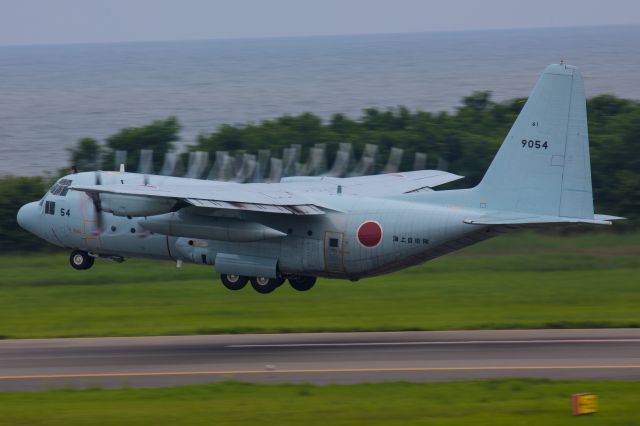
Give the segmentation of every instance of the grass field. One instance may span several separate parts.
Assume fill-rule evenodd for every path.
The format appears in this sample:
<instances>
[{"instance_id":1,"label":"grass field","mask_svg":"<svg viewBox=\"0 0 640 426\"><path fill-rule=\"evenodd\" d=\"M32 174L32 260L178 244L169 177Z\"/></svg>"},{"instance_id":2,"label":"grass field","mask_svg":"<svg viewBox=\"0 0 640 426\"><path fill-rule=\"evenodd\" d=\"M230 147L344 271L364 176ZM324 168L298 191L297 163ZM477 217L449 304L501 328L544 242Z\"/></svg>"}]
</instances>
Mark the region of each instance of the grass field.
<instances>
[{"instance_id":1,"label":"grass field","mask_svg":"<svg viewBox=\"0 0 640 426\"><path fill-rule=\"evenodd\" d=\"M240 292L225 291L211 267L185 265L181 270L166 262L130 260L122 264L101 260L89 271L75 271L69 267L67 253L0 256L0 337L7 338L191 334L216 333L381 330L415 330L589 327L640 327L640 234L597 234L566 237L520 233L500 237L412 269L355 283L336 280L321 280L311 292L299 293L285 286L268 295L257 294L248 287Z\"/></svg>"},{"instance_id":2,"label":"grass field","mask_svg":"<svg viewBox=\"0 0 640 426\"><path fill-rule=\"evenodd\" d=\"M489 381L438 383L390 383L318 386L308 385L264 385L237 383L225 383L157 389L91 390L61 390L32 393L0 393L0 425L36 424L41 425L251 425L262 424L287 425L348 425L357 424L378 425L509 425L585 425L630 426L640 424L640 413L637 406L640 389L640 382L601 381L593 382L556 382L541 380L501 380ZM599 413L578 418L571 416L570 394L586 391L595 392L599 398Z\"/></svg>"}]
</instances>

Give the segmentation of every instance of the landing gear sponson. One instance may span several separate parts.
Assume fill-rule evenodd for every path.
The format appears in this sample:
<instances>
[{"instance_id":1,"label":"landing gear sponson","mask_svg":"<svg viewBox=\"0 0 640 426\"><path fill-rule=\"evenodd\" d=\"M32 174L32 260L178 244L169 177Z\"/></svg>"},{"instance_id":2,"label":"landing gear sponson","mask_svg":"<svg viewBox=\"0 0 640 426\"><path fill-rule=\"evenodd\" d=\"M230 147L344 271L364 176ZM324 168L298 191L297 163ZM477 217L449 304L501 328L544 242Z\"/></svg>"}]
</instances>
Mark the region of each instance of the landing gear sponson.
<instances>
[{"instance_id":1,"label":"landing gear sponson","mask_svg":"<svg viewBox=\"0 0 640 426\"><path fill-rule=\"evenodd\" d=\"M279 287L285 282L285 278L252 277L230 274L221 274L221 280L223 284L227 289L236 291L245 287L249 281L254 290L262 294L267 294L272 292ZM290 276L288 280L292 288L298 291L306 291L310 289L315 285L316 277L306 276Z\"/></svg>"}]
</instances>

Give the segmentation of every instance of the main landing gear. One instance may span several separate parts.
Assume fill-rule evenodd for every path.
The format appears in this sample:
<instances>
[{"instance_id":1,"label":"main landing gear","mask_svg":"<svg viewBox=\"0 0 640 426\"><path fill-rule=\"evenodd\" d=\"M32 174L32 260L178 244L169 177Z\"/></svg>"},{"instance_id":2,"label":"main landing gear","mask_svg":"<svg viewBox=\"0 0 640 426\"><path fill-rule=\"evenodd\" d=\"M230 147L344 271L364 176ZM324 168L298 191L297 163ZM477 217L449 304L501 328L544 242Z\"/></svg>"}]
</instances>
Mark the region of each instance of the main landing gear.
<instances>
[{"instance_id":1,"label":"main landing gear","mask_svg":"<svg viewBox=\"0 0 640 426\"><path fill-rule=\"evenodd\" d=\"M264 294L270 293L283 284L285 280L281 278L254 277L253 277L250 278L253 289L259 293Z\"/></svg>"},{"instance_id":2,"label":"main landing gear","mask_svg":"<svg viewBox=\"0 0 640 426\"><path fill-rule=\"evenodd\" d=\"M236 291L244 288L250 280L251 285L256 292L263 294L271 293L285 282L285 278L249 277L232 274L221 274L221 280L223 284L227 289ZM310 289L315 285L316 277L304 276L292 276L288 279L292 288L298 291L306 291Z\"/></svg>"},{"instance_id":3,"label":"main landing gear","mask_svg":"<svg viewBox=\"0 0 640 426\"><path fill-rule=\"evenodd\" d=\"M240 290L245 287L248 281L248 277L238 275L230 274L222 274L221 279L223 284L227 289L235 291Z\"/></svg>"},{"instance_id":4,"label":"main landing gear","mask_svg":"<svg viewBox=\"0 0 640 426\"><path fill-rule=\"evenodd\" d=\"M90 256L87 252L80 250L73 250L70 255L70 264L74 269L79 270L84 270L88 269L92 267L94 263L94 257Z\"/></svg>"},{"instance_id":5,"label":"main landing gear","mask_svg":"<svg viewBox=\"0 0 640 426\"><path fill-rule=\"evenodd\" d=\"M311 289L315 285L317 278L310 276L296 276L294 277L290 277L289 280L291 287L298 291L307 291Z\"/></svg>"}]
</instances>

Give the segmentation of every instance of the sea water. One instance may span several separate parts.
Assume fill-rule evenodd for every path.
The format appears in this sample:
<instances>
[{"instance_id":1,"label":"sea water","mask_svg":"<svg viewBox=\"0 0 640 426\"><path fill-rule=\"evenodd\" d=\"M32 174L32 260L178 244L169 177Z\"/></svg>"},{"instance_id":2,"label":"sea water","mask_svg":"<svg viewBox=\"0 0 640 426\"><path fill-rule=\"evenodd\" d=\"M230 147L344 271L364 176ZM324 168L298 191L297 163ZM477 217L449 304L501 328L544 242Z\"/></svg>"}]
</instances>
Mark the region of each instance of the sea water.
<instances>
[{"instance_id":1,"label":"sea water","mask_svg":"<svg viewBox=\"0 0 640 426\"><path fill-rule=\"evenodd\" d=\"M124 127L144 125L155 119L177 116L183 126L180 146L193 143L198 134L211 132L224 123L246 123L308 111L326 118L337 112L356 117L367 107L389 108L401 105L426 111L455 110L463 97L475 91L490 90L495 101L527 96L546 64L562 61L579 66L585 78L587 96L608 93L634 99L640 98L640 26L592 27L315 37L134 43L21 46L0 46L0 174L31 175L68 166L68 147L84 136L102 140Z\"/></svg>"}]
</instances>

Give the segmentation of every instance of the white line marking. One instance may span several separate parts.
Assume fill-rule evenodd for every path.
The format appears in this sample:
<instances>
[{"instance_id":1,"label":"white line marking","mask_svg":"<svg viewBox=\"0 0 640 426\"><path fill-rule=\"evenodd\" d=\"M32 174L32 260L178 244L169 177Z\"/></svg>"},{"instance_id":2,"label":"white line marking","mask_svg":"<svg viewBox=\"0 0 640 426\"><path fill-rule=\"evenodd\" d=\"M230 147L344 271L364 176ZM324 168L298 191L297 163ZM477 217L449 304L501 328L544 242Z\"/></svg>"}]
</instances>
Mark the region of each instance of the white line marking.
<instances>
[{"instance_id":1,"label":"white line marking","mask_svg":"<svg viewBox=\"0 0 640 426\"><path fill-rule=\"evenodd\" d=\"M306 347L356 347L379 346L433 346L456 345L508 344L555 344L598 343L640 343L640 339L568 339L564 340L552 339L539 339L535 340L480 340L458 341L422 341L400 342L355 342L333 343L294 343L272 344L239 344L227 345L228 348L276 348L281 347L285 348Z\"/></svg>"},{"instance_id":2,"label":"white line marking","mask_svg":"<svg viewBox=\"0 0 640 426\"><path fill-rule=\"evenodd\" d=\"M387 372L444 372L467 371L498 371L503 370L507 371L530 370L578 370L593 369L597 370L608 369L640 369L640 365L551 365L547 366L537 365L530 366L526 365L517 365L515 366L474 366L452 367L400 367L378 368L345 368L323 369L294 369L272 370L221 370L205 371L135 372L89 373L47 374L4 376L0 376L0 380L33 379L54 379L100 377L134 377L167 376L208 375L218 375L273 374L292 373L364 373Z\"/></svg>"}]
</instances>

